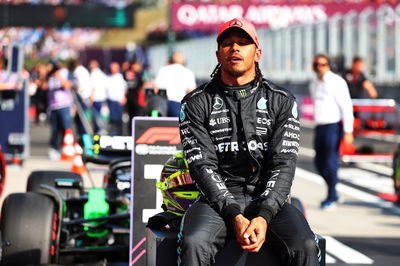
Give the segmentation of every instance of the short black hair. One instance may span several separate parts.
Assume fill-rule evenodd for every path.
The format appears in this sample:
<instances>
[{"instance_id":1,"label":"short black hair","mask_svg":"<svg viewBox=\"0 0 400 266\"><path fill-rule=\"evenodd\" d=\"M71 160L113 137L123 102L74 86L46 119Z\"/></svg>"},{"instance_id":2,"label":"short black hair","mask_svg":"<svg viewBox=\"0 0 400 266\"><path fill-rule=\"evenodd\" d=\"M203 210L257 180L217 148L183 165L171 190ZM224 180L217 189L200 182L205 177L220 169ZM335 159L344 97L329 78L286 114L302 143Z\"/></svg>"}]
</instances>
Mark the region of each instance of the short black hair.
<instances>
[{"instance_id":1,"label":"short black hair","mask_svg":"<svg viewBox=\"0 0 400 266\"><path fill-rule=\"evenodd\" d=\"M353 59L352 63L353 62L354 63L358 62L362 62L363 60L363 58L359 56L354 56Z\"/></svg>"}]
</instances>

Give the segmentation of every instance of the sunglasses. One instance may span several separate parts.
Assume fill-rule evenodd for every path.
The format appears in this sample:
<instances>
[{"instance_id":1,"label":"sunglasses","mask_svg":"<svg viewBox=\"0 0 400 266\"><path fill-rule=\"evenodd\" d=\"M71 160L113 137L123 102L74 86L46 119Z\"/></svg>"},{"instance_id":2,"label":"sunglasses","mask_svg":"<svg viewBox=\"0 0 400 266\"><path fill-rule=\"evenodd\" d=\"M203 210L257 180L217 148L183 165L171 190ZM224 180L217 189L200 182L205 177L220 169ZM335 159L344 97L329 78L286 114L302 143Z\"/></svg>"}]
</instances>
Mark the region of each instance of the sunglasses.
<instances>
[{"instance_id":1,"label":"sunglasses","mask_svg":"<svg viewBox=\"0 0 400 266\"><path fill-rule=\"evenodd\" d=\"M319 63L317 62L313 64L316 66L324 66L322 67L327 66L328 66L328 63Z\"/></svg>"}]
</instances>

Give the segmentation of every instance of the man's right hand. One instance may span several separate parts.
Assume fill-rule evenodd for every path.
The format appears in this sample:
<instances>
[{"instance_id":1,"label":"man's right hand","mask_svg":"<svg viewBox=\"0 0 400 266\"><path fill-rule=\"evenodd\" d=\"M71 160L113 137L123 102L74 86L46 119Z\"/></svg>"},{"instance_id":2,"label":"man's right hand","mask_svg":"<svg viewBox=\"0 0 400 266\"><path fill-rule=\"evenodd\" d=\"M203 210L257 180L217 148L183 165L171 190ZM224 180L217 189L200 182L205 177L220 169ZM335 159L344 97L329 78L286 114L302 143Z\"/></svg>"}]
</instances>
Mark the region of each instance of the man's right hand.
<instances>
[{"instance_id":1,"label":"man's right hand","mask_svg":"<svg viewBox=\"0 0 400 266\"><path fill-rule=\"evenodd\" d=\"M250 245L251 243L250 237L249 236L245 236L244 233L248 227L250 223L250 221L241 214L238 214L234 219L233 223L236 239L239 244L244 245ZM254 232L251 236L251 237L255 237L255 236Z\"/></svg>"}]
</instances>

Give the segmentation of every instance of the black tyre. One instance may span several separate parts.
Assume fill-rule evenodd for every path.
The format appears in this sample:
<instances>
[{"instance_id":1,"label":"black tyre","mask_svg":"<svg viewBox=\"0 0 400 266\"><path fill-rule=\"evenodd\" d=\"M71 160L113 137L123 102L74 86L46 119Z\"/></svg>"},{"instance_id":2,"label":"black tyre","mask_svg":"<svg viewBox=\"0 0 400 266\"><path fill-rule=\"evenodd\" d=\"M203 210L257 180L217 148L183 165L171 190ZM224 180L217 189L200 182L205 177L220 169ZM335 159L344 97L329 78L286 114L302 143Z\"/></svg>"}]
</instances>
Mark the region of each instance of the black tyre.
<instances>
[{"instance_id":1,"label":"black tyre","mask_svg":"<svg viewBox=\"0 0 400 266\"><path fill-rule=\"evenodd\" d=\"M34 171L28 176L27 189L28 192L40 192L40 185L44 184L58 189L63 195L65 199L73 197L78 197L83 187L83 180L81 176L73 172L61 171ZM59 182L63 180L65 182Z\"/></svg>"},{"instance_id":2,"label":"black tyre","mask_svg":"<svg viewBox=\"0 0 400 266\"><path fill-rule=\"evenodd\" d=\"M27 193L20 193L10 194L5 200L2 207L0 228L3 243L7 243L2 248L2 258L1 265L29 265L56 263L56 236L59 225L57 210L56 206L52 199L46 196L31 192Z\"/></svg>"}]
</instances>

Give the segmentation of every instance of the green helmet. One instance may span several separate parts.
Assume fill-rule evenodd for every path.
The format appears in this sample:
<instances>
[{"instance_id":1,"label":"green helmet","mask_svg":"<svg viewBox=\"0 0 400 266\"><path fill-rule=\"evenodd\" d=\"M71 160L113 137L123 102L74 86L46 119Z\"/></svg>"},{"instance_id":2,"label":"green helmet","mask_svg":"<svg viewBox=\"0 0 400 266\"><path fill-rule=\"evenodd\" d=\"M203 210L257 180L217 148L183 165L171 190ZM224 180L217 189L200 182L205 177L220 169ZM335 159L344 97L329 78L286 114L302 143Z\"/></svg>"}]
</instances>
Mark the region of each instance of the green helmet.
<instances>
[{"instance_id":1,"label":"green helmet","mask_svg":"<svg viewBox=\"0 0 400 266\"><path fill-rule=\"evenodd\" d=\"M181 151L168 159L162 170L160 181L156 183L156 187L160 189L163 197L164 209L177 215L182 216L190 206L197 199L199 192L195 184L190 175L188 165Z\"/></svg>"}]
</instances>

